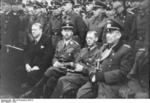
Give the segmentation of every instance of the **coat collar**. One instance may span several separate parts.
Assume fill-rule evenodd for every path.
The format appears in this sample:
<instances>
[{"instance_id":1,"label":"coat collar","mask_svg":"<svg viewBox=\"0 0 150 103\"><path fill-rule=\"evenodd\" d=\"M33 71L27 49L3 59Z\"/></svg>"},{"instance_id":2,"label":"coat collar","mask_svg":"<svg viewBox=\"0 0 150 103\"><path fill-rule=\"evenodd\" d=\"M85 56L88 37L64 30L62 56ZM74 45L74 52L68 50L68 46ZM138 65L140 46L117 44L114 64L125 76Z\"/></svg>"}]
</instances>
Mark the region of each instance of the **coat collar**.
<instances>
[{"instance_id":1,"label":"coat collar","mask_svg":"<svg viewBox=\"0 0 150 103\"><path fill-rule=\"evenodd\" d=\"M39 44L44 41L45 41L45 39L46 37L42 34L38 42L36 43ZM33 40L33 42L34 42L34 41Z\"/></svg>"},{"instance_id":2,"label":"coat collar","mask_svg":"<svg viewBox=\"0 0 150 103\"><path fill-rule=\"evenodd\" d=\"M122 40L121 40L116 44L118 45L116 45L111 49L115 52L119 51L118 50L123 44ZM102 52L107 48L110 48L108 44L104 44L101 49L101 53Z\"/></svg>"}]
</instances>

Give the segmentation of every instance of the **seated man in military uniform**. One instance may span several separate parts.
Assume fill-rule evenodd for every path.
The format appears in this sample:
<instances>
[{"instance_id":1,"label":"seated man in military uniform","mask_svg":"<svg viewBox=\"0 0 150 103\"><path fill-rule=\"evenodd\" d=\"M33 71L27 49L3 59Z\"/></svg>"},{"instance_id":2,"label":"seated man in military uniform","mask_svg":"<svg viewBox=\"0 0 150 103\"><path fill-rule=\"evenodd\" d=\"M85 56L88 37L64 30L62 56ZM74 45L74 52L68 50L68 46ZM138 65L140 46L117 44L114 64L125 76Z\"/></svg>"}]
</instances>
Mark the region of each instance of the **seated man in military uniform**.
<instances>
[{"instance_id":1,"label":"seated man in military uniform","mask_svg":"<svg viewBox=\"0 0 150 103\"><path fill-rule=\"evenodd\" d=\"M77 57L74 63L74 67L75 69L70 71L70 72L67 73L67 75L60 78L54 91L51 97L52 98L74 98L76 97L76 93L79 88L88 81L88 73L85 69L85 71L82 71L82 68L89 69L93 66L95 66L94 62L96 57L98 56L99 52L99 46L101 45L97 44L98 36L97 32L93 31L89 31L87 34L86 38L87 46L88 47L83 48L80 52L80 53Z\"/></svg>"},{"instance_id":2,"label":"seated man in military uniform","mask_svg":"<svg viewBox=\"0 0 150 103\"><path fill-rule=\"evenodd\" d=\"M126 80L126 76L132 67L133 61L132 50L131 46L128 45L123 43L122 40L123 34L122 36L123 27L119 22L113 19L111 19L107 21L106 27L107 31L106 36L106 44L102 44L104 45L100 48L100 56L101 54L101 57L94 61L97 62L98 66L98 68L89 72L90 81L88 82L79 89L77 94L77 98L118 98L118 90L120 87L124 82ZM97 93L95 92L93 92L93 90L97 91Z\"/></svg>"},{"instance_id":3,"label":"seated man in military uniform","mask_svg":"<svg viewBox=\"0 0 150 103\"><path fill-rule=\"evenodd\" d=\"M61 32L63 36L63 40L59 41L56 48L55 54L53 60L53 66L47 69L47 70L44 74L44 75L39 82L35 85L31 91L29 91L20 97L38 97L42 94L41 93L39 93L43 91L43 87L47 82L48 81L51 83L48 85L51 90L49 90L49 95L53 90L56 84L57 84L57 80L61 77L67 74L67 68L71 68L70 67L74 61L76 56L80 50L80 46L77 42L72 39L74 26L70 23L72 22L65 22L62 26L62 32ZM47 97L47 95L43 96L46 97Z\"/></svg>"}]
</instances>

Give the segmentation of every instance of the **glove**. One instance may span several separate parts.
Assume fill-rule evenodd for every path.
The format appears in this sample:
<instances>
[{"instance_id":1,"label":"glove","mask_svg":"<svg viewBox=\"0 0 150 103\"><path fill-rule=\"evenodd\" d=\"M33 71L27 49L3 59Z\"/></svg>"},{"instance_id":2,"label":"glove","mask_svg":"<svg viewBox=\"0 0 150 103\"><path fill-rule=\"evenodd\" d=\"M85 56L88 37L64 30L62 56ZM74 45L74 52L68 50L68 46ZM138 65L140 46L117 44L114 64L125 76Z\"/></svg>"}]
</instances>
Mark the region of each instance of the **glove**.
<instances>
[{"instance_id":1,"label":"glove","mask_svg":"<svg viewBox=\"0 0 150 103\"><path fill-rule=\"evenodd\" d=\"M37 66L34 66L31 70L32 71L39 70L41 69Z\"/></svg>"},{"instance_id":2,"label":"glove","mask_svg":"<svg viewBox=\"0 0 150 103\"><path fill-rule=\"evenodd\" d=\"M63 67L62 63L61 63L57 61L52 65L55 67Z\"/></svg>"},{"instance_id":3,"label":"glove","mask_svg":"<svg viewBox=\"0 0 150 103\"><path fill-rule=\"evenodd\" d=\"M76 64L75 67L75 71L79 72L83 71L84 66L83 66L80 64Z\"/></svg>"},{"instance_id":4,"label":"glove","mask_svg":"<svg viewBox=\"0 0 150 103\"><path fill-rule=\"evenodd\" d=\"M27 72L30 72L31 70L31 66L28 64L26 64L25 67Z\"/></svg>"}]
</instances>

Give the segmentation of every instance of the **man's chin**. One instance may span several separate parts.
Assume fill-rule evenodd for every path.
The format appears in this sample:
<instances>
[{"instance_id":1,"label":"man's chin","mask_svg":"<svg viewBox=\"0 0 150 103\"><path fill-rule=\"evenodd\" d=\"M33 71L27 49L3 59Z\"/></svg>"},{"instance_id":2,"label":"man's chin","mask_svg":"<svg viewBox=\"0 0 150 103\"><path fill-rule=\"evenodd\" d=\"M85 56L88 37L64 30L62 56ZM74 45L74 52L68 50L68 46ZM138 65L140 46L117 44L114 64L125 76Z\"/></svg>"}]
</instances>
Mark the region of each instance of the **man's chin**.
<instances>
[{"instance_id":1,"label":"man's chin","mask_svg":"<svg viewBox=\"0 0 150 103\"><path fill-rule=\"evenodd\" d=\"M69 40L71 38L64 38L65 40Z\"/></svg>"},{"instance_id":2,"label":"man's chin","mask_svg":"<svg viewBox=\"0 0 150 103\"><path fill-rule=\"evenodd\" d=\"M108 45L109 44L110 44L114 43L110 40L107 40Z\"/></svg>"},{"instance_id":3,"label":"man's chin","mask_svg":"<svg viewBox=\"0 0 150 103\"><path fill-rule=\"evenodd\" d=\"M87 43L88 47L92 47L92 44L88 44Z\"/></svg>"}]
</instances>

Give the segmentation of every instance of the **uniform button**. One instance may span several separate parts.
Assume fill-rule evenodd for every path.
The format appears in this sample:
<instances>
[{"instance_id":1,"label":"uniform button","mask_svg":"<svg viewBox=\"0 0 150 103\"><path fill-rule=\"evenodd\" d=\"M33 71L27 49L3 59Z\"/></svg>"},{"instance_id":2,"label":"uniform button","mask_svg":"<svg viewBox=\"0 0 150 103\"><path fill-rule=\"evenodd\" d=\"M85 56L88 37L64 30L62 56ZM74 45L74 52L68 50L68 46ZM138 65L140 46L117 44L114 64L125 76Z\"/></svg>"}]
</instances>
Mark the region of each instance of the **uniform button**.
<instances>
[{"instance_id":1,"label":"uniform button","mask_svg":"<svg viewBox=\"0 0 150 103\"><path fill-rule=\"evenodd\" d=\"M109 60L112 61L112 59Z\"/></svg>"},{"instance_id":2,"label":"uniform button","mask_svg":"<svg viewBox=\"0 0 150 103\"><path fill-rule=\"evenodd\" d=\"M112 65L107 66L110 68L111 66Z\"/></svg>"}]
</instances>

